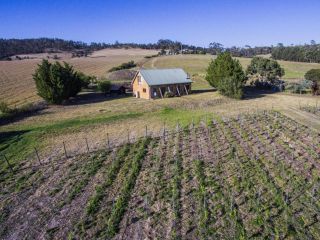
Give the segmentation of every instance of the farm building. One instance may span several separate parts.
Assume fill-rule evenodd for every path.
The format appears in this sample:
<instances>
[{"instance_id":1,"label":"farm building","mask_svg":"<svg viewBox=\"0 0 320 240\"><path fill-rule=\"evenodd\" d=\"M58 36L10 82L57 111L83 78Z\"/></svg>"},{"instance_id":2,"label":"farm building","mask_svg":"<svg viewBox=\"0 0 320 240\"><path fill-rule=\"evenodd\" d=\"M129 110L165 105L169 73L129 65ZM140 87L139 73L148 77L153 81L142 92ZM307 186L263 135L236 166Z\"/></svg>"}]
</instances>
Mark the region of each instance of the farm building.
<instances>
[{"instance_id":1,"label":"farm building","mask_svg":"<svg viewBox=\"0 0 320 240\"><path fill-rule=\"evenodd\" d=\"M168 95L180 96L189 94L191 90L191 81L187 73L182 69L176 68L178 69L142 69L138 71L132 81L133 95L138 98L151 99L159 98L163 98Z\"/></svg>"}]
</instances>

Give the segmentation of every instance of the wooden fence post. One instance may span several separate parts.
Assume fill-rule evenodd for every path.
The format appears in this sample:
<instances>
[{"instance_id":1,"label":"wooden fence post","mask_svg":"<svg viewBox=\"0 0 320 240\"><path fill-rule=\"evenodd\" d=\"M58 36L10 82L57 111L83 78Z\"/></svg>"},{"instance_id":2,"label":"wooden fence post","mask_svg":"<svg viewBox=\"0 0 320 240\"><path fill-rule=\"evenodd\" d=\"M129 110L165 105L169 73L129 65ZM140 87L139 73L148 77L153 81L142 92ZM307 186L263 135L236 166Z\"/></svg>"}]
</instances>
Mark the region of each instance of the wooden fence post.
<instances>
[{"instance_id":1,"label":"wooden fence post","mask_svg":"<svg viewBox=\"0 0 320 240\"><path fill-rule=\"evenodd\" d=\"M109 134L107 132L107 145L108 149L110 149L110 145Z\"/></svg>"},{"instance_id":2,"label":"wooden fence post","mask_svg":"<svg viewBox=\"0 0 320 240\"><path fill-rule=\"evenodd\" d=\"M41 163L39 155L37 150L35 146L34 148L38 161L41 166L43 164Z\"/></svg>"},{"instance_id":3,"label":"wooden fence post","mask_svg":"<svg viewBox=\"0 0 320 240\"><path fill-rule=\"evenodd\" d=\"M5 155L4 153L3 156L9 167L11 172L14 173L14 172L13 168L9 162L9 161Z\"/></svg>"},{"instance_id":4,"label":"wooden fence post","mask_svg":"<svg viewBox=\"0 0 320 240\"><path fill-rule=\"evenodd\" d=\"M145 127L145 137L147 137L148 136L148 132L147 125Z\"/></svg>"},{"instance_id":5,"label":"wooden fence post","mask_svg":"<svg viewBox=\"0 0 320 240\"><path fill-rule=\"evenodd\" d=\"M67 153L66 148L64 140L63 142L64 152L67 159L68 157Z\"/></svg>"},{"instance_id":6,"label":"wooden fence post","mask_svg":"<svg viewBox=\"0 0 320 240\"><path fill-rule=\"evenodd\" d=\"M130 143L130 139L129 128L127 131L127 142Z\"/></svg>"},{"instance_id":7,"label":"wooden fence post","mask_svg":"<svg viewBox=\"0 0 320 240\"><path fill-rule=\"evenodd\" d=\"M88 142L86 137L85 139L87 150L88 154L89 152L89 147Z\"/></svg>"}]
</instances>

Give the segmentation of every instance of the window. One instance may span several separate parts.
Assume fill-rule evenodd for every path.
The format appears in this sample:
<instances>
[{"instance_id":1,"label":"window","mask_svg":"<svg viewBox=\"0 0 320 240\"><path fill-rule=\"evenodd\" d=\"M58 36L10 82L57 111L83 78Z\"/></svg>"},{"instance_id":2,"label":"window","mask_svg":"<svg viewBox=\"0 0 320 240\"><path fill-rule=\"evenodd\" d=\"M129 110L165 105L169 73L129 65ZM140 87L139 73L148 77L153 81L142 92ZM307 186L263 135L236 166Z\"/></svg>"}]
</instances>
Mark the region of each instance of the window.
<instances>
[{"instance_id":1,"label":"window","mask_svg":"<svg viewBox=\"0 0 320 240\"><path fill-rule=\"evenodd\" d=\"M138 76L138 84L141 85L142 83L141 76Z\"/></svg>"},{"instance_id":2,"label":"window","mask_svg":"<svg viewBox=\"0 0 320 240\"><path fill-rule=\"evenodd\" d=\"M146 88L143 88L143 92L146 93Z\"/></svg>"}]
</instances>

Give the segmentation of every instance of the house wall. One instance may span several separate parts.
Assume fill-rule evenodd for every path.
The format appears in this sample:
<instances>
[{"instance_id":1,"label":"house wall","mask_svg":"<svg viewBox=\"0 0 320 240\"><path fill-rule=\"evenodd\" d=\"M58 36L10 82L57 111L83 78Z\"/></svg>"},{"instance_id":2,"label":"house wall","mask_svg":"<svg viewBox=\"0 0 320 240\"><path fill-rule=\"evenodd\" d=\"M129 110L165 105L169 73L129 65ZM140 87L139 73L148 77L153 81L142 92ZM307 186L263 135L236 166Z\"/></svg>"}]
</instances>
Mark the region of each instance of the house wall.
<instances>
[{"instance_id":1,"label":"house wall","mask_svg":"<svg viewBox=\"0 0 320 240\"><path fill-rule=\"evenodd\" d=\"M143 76L139 73L138 73L133 81L133 93L135 97L139 97L137 96L140 95L140 98L149 99L150 99L150 88L146 82L143 78ZM139 84L138 79L138 77L141 77L141 84ZM143 91L145 88L145 92Z\"/></svg>"}]
</instances>

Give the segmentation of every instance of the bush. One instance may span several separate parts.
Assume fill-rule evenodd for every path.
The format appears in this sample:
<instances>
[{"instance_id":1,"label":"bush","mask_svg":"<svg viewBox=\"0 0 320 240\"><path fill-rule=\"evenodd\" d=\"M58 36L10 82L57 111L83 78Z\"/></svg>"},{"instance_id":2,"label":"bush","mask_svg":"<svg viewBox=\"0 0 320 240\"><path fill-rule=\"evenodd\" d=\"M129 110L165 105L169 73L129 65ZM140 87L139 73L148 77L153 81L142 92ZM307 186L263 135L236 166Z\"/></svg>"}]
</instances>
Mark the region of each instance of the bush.
<instances>
[{"instance_id":1,"label":"bush","mask_svg":"<svg viewBox=\"0 0 320 240\"><path fill-rule=\"evenodd\" d=\"M120 66L114 67L109 70L109 72L110 72L126 69L130 69L137 66L136 65L134 62L135 61L129 61L129 62L121 64Z\"/></svg>"},{"instance_id":2,"label":"bush","mask_svg":"<svg viewBox=\"0 0 320 240\"><path fill-rule=\"evenodd\" d=\"M94 83L96 81L96 77L95 76L87 75L82 72L78 72L78 76L80 79L81 83L81 87L84 88L88 88L88 87L90 83Z\"/></svg>"},{"instance_id":3,"label":"bush","mask_svg":"<svg viewBox=\"0 0 320 240\"><path fill-rule=\"evenodd\" d=\"M111 82L107 80L103 80L103 81L98 82L98 90L102 92L106 95L108 93L110 93L111 87Z\"/></svg>"},{"instance_id":4,"label":"bush","mask_svg":"<svg viewBox=\"0 0 320 240\"><path fill-rule=\"evenodd\" d=\"M51 63L47 60L43 60L41 64L38 65L38 68L33 76L37 87L38 95L44 99L49 103L56 104L62 104L62 102L70 98L76 96L80 92L82 83L78 73L74 71L73 67L64 62L62 66L59 62Z\"/></svg>"},{"instance_id":5,"label":"bush","mask_svg":"<svg viewBox=\"0 0 320 240\"><path fill-rule=\"evenodd\" d=\"M243 89L246 79L246 77L238 60L232 59L231 54L227 52L218 55L216 59L211 61L207 70L206 76L206 80L208 81L210 85L216 88L223 95L234 98L240 99L243 95Z\"/></svg>"},{"instance_id":6,"label":"bush","mask_svg":"<svg viewBox=\"0 0 320 240\"><path fill-rule=\"evenodd\" d=\"M164 97L167 98L171 98L175 96L172 92L165 92Z\"/></svg>"},{"instance_id":7,"label":"bush","mask_svg":"<svg viewBox=\"0 0 320 240\"><path fill-rule=\"evenodd\" d=\"M285 89L290 92L292 93L296 93L300 94L301 93L303 94L311 91L312 86L313 82L308 80L302 80L302 81L294 83L290 83L286 84Z\"/></svg>"},{"instance_id":8,"label":"bush","mask_svg":"<svg viewBox=\"0 0 320 240\"><path fill-rule=\"evenodd\" d=\"M312 81L320 82L320 69L312 69L308 71L305 75L305 79Z\"/></svg>"},{"instance_id":9,"label":"bush","mask_svg":"<svg viewBox=\"0 0 320 240\"><path fill-rule=\"evenodd\" d=\"M320 93L319 85L320 83L320 69L311 69L305 74L305 78L308 80L312 81L311 87L311 91L313 95L319 95Z\"/></svg>"}]
</instances>

